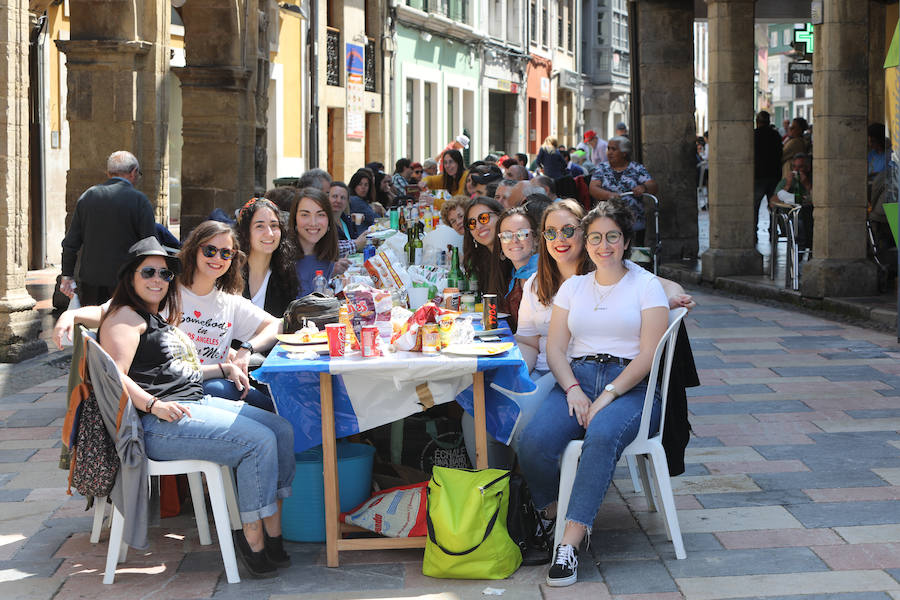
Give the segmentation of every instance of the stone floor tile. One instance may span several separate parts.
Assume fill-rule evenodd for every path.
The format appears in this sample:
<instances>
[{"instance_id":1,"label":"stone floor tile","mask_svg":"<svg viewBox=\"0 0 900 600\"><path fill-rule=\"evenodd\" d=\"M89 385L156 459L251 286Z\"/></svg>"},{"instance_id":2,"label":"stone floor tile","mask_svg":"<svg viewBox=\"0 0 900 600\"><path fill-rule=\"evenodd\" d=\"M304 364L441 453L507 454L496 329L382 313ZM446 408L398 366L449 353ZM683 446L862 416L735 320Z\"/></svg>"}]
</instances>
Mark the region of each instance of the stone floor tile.
<instances>
[{"instance_id":1,"label":"stone floor tile","mask_svg":"<svg viewBox=\"0 0 900 600\"><path fill-rule=\"evenodd\" d=\"M0 442L0 449L4 450L19 449L30 449L53 448L58 448L60 441L59 439L22 439L20 440L8 440Z\"/></svg>"},{"instance_id":2,"label":"stone floor tile","mask_svg":"<svg viewBox=\"0 0 900 600\"><path fill-rule=\"evenodd\" d=\"M544 600L584 600L584 598L588 598L600 600L609 600L611 597L607 585L600 582L591 582L583 583L579 581L577 585L561 588L555 588L542 584L540 588Z\"/></svg>"},{"instance_id":3,"label":"stone floor tile","mask_svg":"<svg viewBox=\"0 0 900 600\"><path fill-rule=\"evenodd\" d=\"M59 461L60 451L58 448L43 448L34 453L28 460L28 462L43 462L52 461L55 463Z\"/></svg>"},{"instance_id":4,"label":"stone floor tile","mask_svg":"<svg viewBox=\"0 0 900 600\"><path fill-rule=\"evenodd\" d=\"M877 592L897 588L896 584L889 575L879 570L845 571L739 576L682 578L676 580L686 600L713 600L752 597L786 596L804 594L834 594L856 592Z\"/></svg>"},{"instance_id":5,"label":"stone floor tile","mask_svg":"<svg viewBox=\"0 0 900 600\"><path fill-rule=\"evenodd\" d=\"M600 560L598 566L605 582L611 594L625 594L674 592L678 589L662 560Z\"/></svg>"},{"instance_id":6,"label":"stone floor tile","mask_svg":"<svg viewBox=\"0 0 900 600\"><path fill-rule=\"evenodd\" d=\"M837 546L812 547L811 550L818 554L832 570L896 569L900 567L900 543L871 543L869 544L852 544Z\"/></svg>"},{"instance_id":7,"label":"stone floor tile","mask_svg":"<svg viewBox=\"0 0 900 600\"><path fill-rule=\"evenodd\" d=\"M690 552L684 560L673 559L665 561L671 575L677 579L688 577L714 577L732 575L754 575L784 573L827 571L828 567L818 556L805 547L793 547L771 548L760 549L725 550L709 552Z\"/></svg>"},{"instance_id":8,"label":"stone floor tile","mask_svg":"<svg viewBox=\"0 0 900 600\"><path fill-rule=\"evenodd\" d=\"M813 424L800 421L798 422L768 423L747 424L743 423L725 423L693 426L697 435L704 436L714 435L720 437L724 435L751 435L755 434L766 435L785 434L783 435L817 433L822 431Z\"/></svg>"},{"instance_id":9,"label":"stone floor tile","mask_svg":"<svg viewBox=\"0 0 900 600\"><path fill-rule=\"evenodd\" d=\"M772 350L783 351L783 347L776 341L756 341L752 342L726 342L714 343L714 346L720 350L725 351Z\"/></svg>"},{"instance_id":10,"label":"stone floor tile","mask_svg":"<svg viewBox=\"0 0 900 600\"><path fill-rule=\"evenodd\" d=\"M4 600L42 600L59 599L57 593L64 581L61 577L31 577L14 581L7 581L0 584L0 588L2 588L2 596Z\"/></svg>"},{"instance_id":11,"label":"stone floor tile","mask_svg":"<svg viewBox=\"0 0 900 600\"><path fill-rule=\"evenodd\" d=\"M781 506L806 503L812 501L800 490L789 489L742 493L703 494L696 496L698 502L705 508L735 508L748 507Z\"/></svg>"},{"instance_id":12,"label":"stone floor tile","mask_svg":"<svg viewBox=\"0 0 900 600\"><path fill-rule=\"evenodd\" d=\"M49 461L40 461L26 464L30 465L46 465L48 470L42 471L37 469L21 472L8 483L6 487L13 488L26 488L30 489L38 487L46 487L50 486L63 487L67 486L68 476L68 472L58 469L55 462Z\"/></svg>"},{"instance_id":13,"label":"stone floor tile","mask_svg":"<svg viewBox=\"0 0 900 600\"><path fill-rule=\"evenodd\" d=\"M616 595L611 598L614 600L683 600L683 595L679 592L671 592L669 593L635 594L624 594Z\"/></svg>"},{"instance_id":14,"label":"stone floor tile","mask_svg":"<svg viewBox=\"0 0 900 600\"><path fill-rule=\"evenodd\" d=\"M676 510L688 510L705 508L691 495L675 495L674 498ZM648 508L646 496L633 496L626 499L632 510L638 512L646 512Z\"/></svg>"},{"instance_id":15,"label":"stone floor tile","mask_svg":"<svg viewBox=\"0 0 900 600\"><path fill-rule=\"evenodd\" d=\"M887 486L881 487L840 488L824 489L813 489L803 490L814 502L845 502L868 501L893 500L900 500L900 486Z\"/></svg>"},{"instance_id":16,"label":"stone floor tile","mask_svg":"<svg viewBox=\"0 0 900 600\"><path fill-rule=\"evenodd\" d=\"M894 431L900 431L900 418L895 417L893 418L869 418L841 420L819 421L814 423L822 430L829 433L840 432Z\"/></svg>"},{"instance_id":17,"label":"stone floor tile","mask_svg":"<svg viewBox=\"0 0 900 600\"><path fill-rule=\"evenodd\" d=\"M0 450L0 462L5 463L21 463L26 461L34 455L38 451L34 449L16 449L14 450Z\"/></svg>"},{"instance_id":18,"label":"stone floor tile","mask_svg":"<svg viewBox=\"0 0 900 600\"><path fill-rule=\"evenodd\" d=\"M25 499L27 502L43 500L54 500L65 497L66 493L66 487L59 487L57 488L36 488L30 491L26 490L29 493Z\"/></svg>"},{"instance_id":19,"label":"stone floor tile","mask_svg":"<svg viewBox=\"0 0 900 600\"><path fill-rule=\"evenodd\" d=\"M840 527L835 527L834 531L850 544L875 543L900 543L900 524L896 523L888 523L890 524Z\"/></svg>"},{"instance_id":20,"label":"stone floor tile","mask_svg":"<svg viewBox=\"0 0 900 600\"><path fill-rule=\"evenodd\" d=\"M729 395L760 394L775 393L772 389L762 384L744 384L742 385L704 385L699 387L687 389L687 395L689 404L691 398L712 395L718 395L725 394Z\"/></svg>"},{"instance_id":21,"label":"stone floor tile","mask_svg":"<svg viewBox=\"0 0 900 600\"><path fill-rule=\"evenodd\" d=\"M721 474L754 473L795 472L806 471L810 470L800 461L795 460L775 461L763 461L721 462L713 462L706 464L711 474L716 475Z\"/></svg>"},{"instance_id":22,"label":"stone floor tile","mask_svg":"<svg viewBox=\"0 0 900 600\"><path fill-rule=\"evenodd\" d=\"M847 415L844 411L838 410L827 410L825 411L816 411L792 413L753 413L754 418L761 422L805 421L817 421L837 419L846 419Z\"/></svg>"},{"instance_id":23,"label":"stone floor tile","mask_svg":"<svg viewBox=\"0 0 900 600\"><path fill-rule=\"evenodd\" d=\"M25 500L31 490L24 489L0 489L0 502L20 502Z\"/></svg>"},{"instance_id":24,"label":"stone floor tile","mask_svg":"<svg viewBox=\"0 0 900 600\"><path fill-rule=\"evenodd\" d=\"M65 406L59 406L55 407L35 408L21 409L5 420L6 426L11 428L30 427L42 427L49 426L52 422L58 418L64 417L66 411Z\"/></svg>"},{"instance_id":25,"label":"stone floor tile","mask_svg":"<svg viewBox=\"0 0 900 600\"><path fill-rule=\"evenodd\" d=\"M759 487L765 490L829 488L835 488L844 485L848 487L879 487L884 485L883 480L870 471L858 470L853 469L851 465L838 464L833 471L819 470L806 472L786 473L756 473L749 475Z\"/></svg>"},{"instance_id":26,"label":"stone floor tile","mask_svg":"<svg viewBox=\"0 0 900 600\"><path fill-rule=\"evenodd\" d=\"M772 528L783 529L799 529L804 526L782 506L763 506L761 507L742 507L678 511L678 517L681 530L687 533L713 533L723 531L734 531L768 529ZM641 513L637 517L648 534L664 532L662 516L658 513ZM652 529L644 525L653 525Z\"/></svg>"},{"instance_id":27,"label":"stone floor tile","mask_svg":"<svg viewBox=\"0 0 900 600\"><path fill-rule=\"evenodd\" d=\"M178 575L152 568L121 568L117 570L114 585L102 585L102 572L86 572L70 576L61 588L54 600L116 600L126 598L144 598L156 600L208 598L212 597L221 573L200 572Z\"/></svg>"},{"instance_id":28,"label":"stone floor tile","mask_svg":"<svg viewBox=\"0 0 900 600\"><path fill-rule=\"evenodd\" d=\"M896 486L900 486L900 468L875 468L871 470L880 477L892 485Z\"/></svg>"},{"instance_id":29,"label":"stone floor tile","mask_svg":"<svg viewBox=\"0 0 900 600\"><path fill-rule=\"evenodd\" d=\"M775 445L780 446L786 444L792 445L811 444L815 442L805 434L799 433L756 433L754 434L725 434L717 436L724 445L729 446L750 446L757 447Z\"/></svg>"},{"instance_id":30,"label":"stone floor tile","mask_svg":"<svg viewBox=\"0 0 900 600\"><path fill-rule=\"evenodd\" d=\"M856 502L851 504L845 503L815 503L792 505L785 508L806 528L829 527L840 527L862 525L888 525L897 523L898 502Z\"/></svg>"},{"instance_id":31,"label":"stone floor tile","mask_svg":"<svg viewBox=\"0 0 900 600\"><path fill-rule=\"evenodd\" d=\"M677 495L684 494L694 495L699 494L705 494L760 491L759 487L748 477L742 474L731 474L727 475L714 475L693 477L687 476L681 476L671 479L673 493Z\"/></svg>"},{"instance_id":32,"label":"stone floor tile","mask_svg":"<svg viewBox=\"0 0 900 600\"><path fill-rule=\"evenodd\" d=\"M719 462L726 462L747 461L747 462L764 460L761 454L751 447L695 447L695 439L692 440L685 452L685 463L700 463L709 464Z\"/></svg>"},{"instance_id":33,"label":"stone floor tile","mask_svg":"<svg viewBox=\"0 0 900 600\"><path fill-rule=\"evenodd\" d=\"M59 427L27 427L25 428L14 428L0 429L0 441L11 440L50 439L59 440L61 431Z\"/></svg>"},{"instance_id":34,"label":"stone floor tile","mask_svg":"<svg viewBox=\"0 0 900 600\"><path fill-rule=\"evenodd\" d=\"M749 416L758 413L796 413L805 411L814 412L804 402L797 400L774 400L762 402L756 401L735 401L727 403L709 403L690 405L690 412L695 415L717 415L735 417ZM755 418L749 422L758 422Z\"/></svg>"},{"instance_id":35,"label":"stone floor tile","mask_svg":"<svg viewBox=\"0 0 900 600\"><path fill-rule=\"evenodd\" d=\"M722 532L714 533L724 547L730 550L757 548L767 548L819 546L841 544L845 543L832 529L795 529L789 530L771 529L769 530Z\"/></svg>"},{"instance_id":36,"label":"stone floor tile","mask_svg":"<svg viewBox=\"0 0 900 600\"><path fill-rule=\"evenodd\" d=\"M26 392L8 395L0 397L0 405L27 403L32 403L42 397L43 393L39 392Z\"/></svg>"}]
</instances>

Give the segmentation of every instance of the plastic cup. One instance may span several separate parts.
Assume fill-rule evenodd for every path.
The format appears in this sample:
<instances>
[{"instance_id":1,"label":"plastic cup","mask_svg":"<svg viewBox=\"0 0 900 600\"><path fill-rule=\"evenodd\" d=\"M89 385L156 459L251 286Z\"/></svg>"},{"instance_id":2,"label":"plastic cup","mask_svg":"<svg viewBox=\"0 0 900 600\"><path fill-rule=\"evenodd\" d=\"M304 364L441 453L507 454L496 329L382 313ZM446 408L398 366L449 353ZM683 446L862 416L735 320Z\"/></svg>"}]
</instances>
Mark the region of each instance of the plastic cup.
<instances>
[{"instance_id":1,"label":"plastic cup","mask_svg":"<svg viewBox=\"0 0 900 600\"><path fill-rule=\"evenodd\" d=\"M345 355L346 333L346 325L339 323L330 323L325 325L327 337L329 353L330 357L342 357Z\"/></svg>"},{"instance_id":2,"label":"plastic cup","mask_svg":"<svg viewBox=\"0 0 900 600\"><path fill-rule=\"evenodd\" d=\"M392 208L390 211L390 228L397 230L399 229L399 210L396 208Z\"/></svg>"},{"instance_id":3,"label":"plastic cup","mask_svg":"<svg viewBox=\"0 0 900 600\"><path fill-rule=\"evenodd\" d=\"M411 310L415 311L423 305L429 300L429 287L419 287L415 286L408 289L409 305Z\"/></svg>"},{"instance_id":4,"label":"plastic cup","mask_svg":"<svg viewBox=\"0 0 900 600\"><path fill-rule=\"evenodd\" d=\"M361 213L352 213L352 217L355 224L355 225L360 226L363 222L365 218L365 215Z\"/></svg>"}]
</instances>

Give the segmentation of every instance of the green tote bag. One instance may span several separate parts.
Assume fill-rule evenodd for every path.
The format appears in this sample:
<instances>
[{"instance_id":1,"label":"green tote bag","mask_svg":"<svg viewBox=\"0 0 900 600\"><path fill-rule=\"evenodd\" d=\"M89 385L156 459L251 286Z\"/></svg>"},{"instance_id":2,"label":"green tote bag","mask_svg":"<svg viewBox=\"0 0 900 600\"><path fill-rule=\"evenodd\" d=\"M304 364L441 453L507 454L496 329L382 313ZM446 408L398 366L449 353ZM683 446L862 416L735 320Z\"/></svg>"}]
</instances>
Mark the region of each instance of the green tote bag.
<instances>
[{"instance_id":1,"label":"green tote bag","mask_svg":"<svg viewBox=\"0 0 900 600\"><path fill-rule=\"evenodd\" d=\"M509 535L506 527L509 496L509 471L495 469L473 470L447 468L436 466L428 486L426 520L428 534L423 561L423 574L433 577L459 579L503 579L515 572L522 560L522 553Z\"/></svg>"}]
</instances>

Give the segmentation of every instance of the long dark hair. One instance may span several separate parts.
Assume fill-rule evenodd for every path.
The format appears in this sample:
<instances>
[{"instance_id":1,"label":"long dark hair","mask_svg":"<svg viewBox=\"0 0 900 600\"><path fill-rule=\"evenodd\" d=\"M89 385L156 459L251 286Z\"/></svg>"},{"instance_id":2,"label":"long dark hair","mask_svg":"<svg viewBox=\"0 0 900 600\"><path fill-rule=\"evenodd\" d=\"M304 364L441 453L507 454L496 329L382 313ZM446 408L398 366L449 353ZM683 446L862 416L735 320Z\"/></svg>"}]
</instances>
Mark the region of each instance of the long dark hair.
<instances>
[{"instance_id":1,"label":"long dark hair","mask_svg":"<svg viewBox=\"0 0 900 600\"><path fill-rule=\"evenodd\" d=\"M538 269L533 288L540 303L545 306L551 306L554 298L563 280L562 275L555 260L549 253L546 242L542 241L538 246ZM572 214L579 224L584 217L583 207L576 201L569 199L564 199L550 205L544 211L541 221L539 235L543 234L548 216L555 211L564 210ZM578 264L576 274L581 275L586 274L594 270L594 266L587 253L585 240L582 244L581 259Z\"/></svg>"},{"instance_id":2,"label":"long dark hair","mask_svg":"<svg viewBox=\"0 0 900 600\"><path fill-rule=\"evenodd\" d=\"M349 189L349 196L356 196L356 187L365 177L369 182L369 188L367 197L362 198L368 205L374 202L376 197L375 194L375 179L374 174L369 168L360 168L352 176L348 185Z\"/></svg>"},{"instance_id":3,"label":"long dark hair","mask_svg":"<svg viewBox=\"0 0 900 600\"><path fill-rule=\"evenodd\" d=\"M140 256L135 259L123 270L123 274L115 289L108 309L102 317L99 325L102 327L104 321L121 307L126 306L136 311L149 312L149 308L146 303L137 293L134 286L134 275L137 269L149 256ZM168 310L166 322L173 326L179 323L182 315L180 297L178 286L178 277L167 283L168 289L158 307L158 313ZM167 266L171 268L171 261L166 260Z\"/></svg>"},{"instance_id":4,"label":"long dark hair","mask_svg":"<svg viewBox=\"0 0 900 600\"><path fill-rule=\"evenodd\" d=\"M299 204L305 198L313 200L325 211L328 221L328 227L326 232L316 244L314 250L316 258L323 261L334 262L339 259L338 236L337 227L328 196L318 188L308 187L302 189L299 195L295 199L290 212L290 226L291 236L296 249L296 257L302 259L305 255L297 232L296 221Z\"/></svg>"},{"instance_id":5,"label":"long dark hair","mask_svg":"<svg viewBox=\"0 0 900 600\"><path fill-rule=\"evenodd\" d=\"M279 244L271 255L270 268L275 275L269 284L274 283L289 297L295 297L299 286L294 265L296 252L292 237L288 231L285 215L272 201L264 198L253 198L244 205L239 212L236 227L241 247L246 248L248 256L252 249L250 243L250 230L254 215L262 208L268 208L276 216L281 234ZM245 282L249 282L249 261L246 261L240 271Z\"/></svg>"},{"instance_id":6,"label":"long dark hair","mask_svg":"<svg viewBox=\"0 0 900 600\"><path fill-rule=\"evenodd\" d=\"M458 166L456 176L451 176L443 169L443 182L442 189L448 190L451 194L455 194L458 188L461 179L465 173L464 159L460 151L455 149L452 149L445 152L443 156L445 158L449 156Z\"/></svg>"},{"instance_id":7,"label":"long dark hair","mask_svg":"<svg viewBox=\"0 0 900 600\"><path fill-rule=\"evenodd\" d=\"M243 292L244 282L242 274L246 256L240 249L241 245L235 232L228 224L212 220L203 222L193 229L182 246L179 256L181 260L183 270L179 277L182 284L189 287L193 284L197 265L197 254L202 246L212 238L220 234L227 233L231 236L235 254L228 269L215 280L215 287L226 293L239 295Z\"/></svg>"},{"instance_id":8,"label":"long dark hair","mask_svg":"<svg viewBox=\"0 0 900 600\"><path fill-rule=\"evenodd\" d=\"M499 243L495 235L490 247L485 246L475 241L471 231L466 225L464 234L463 249L463 265L467 275L474 272L478 278L481 292L494 293L501 297L505 296L511 274L510 270L503 262L503 256L499 248ZM469 210L474 206L482 205L495 213L499 217L503 213L504 209L500 202L492 198L480 196L473 199L465 206L464 219L468 221Z\"/></svg>"}]
</instances>

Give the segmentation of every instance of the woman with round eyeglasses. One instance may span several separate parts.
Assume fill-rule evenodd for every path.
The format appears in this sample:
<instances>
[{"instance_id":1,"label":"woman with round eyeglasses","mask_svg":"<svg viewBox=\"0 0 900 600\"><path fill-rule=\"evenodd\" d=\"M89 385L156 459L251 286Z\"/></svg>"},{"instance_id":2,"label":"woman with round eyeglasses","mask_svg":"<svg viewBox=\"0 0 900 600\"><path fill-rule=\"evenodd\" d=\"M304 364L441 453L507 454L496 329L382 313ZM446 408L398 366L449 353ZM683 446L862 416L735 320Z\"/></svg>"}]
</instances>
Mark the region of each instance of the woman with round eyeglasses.
<instances>
[{"instance_id":1,"label":"woman with round eyeglasses","mask_svg":"<svg viewBox=\"0 0 900 600\"><path fill-rule=\"evenodd\" d=\"M479 281L480 292L497 294L500 299L505 296L509 280L508 270L503 268L499 241L497 237L498 218L505 208L493 198L481 196L471 200L466 209L465 231L463 245L463 265L468 278L474 273Z\"/></svg>"},{"instance_id":2,"label":"woman with round eyeglasses","mask_svg":"<svg viewBox=\"0 0 900 600\"><path fill-rule=\"evenodd\" d=\"M564 536L556 551L546 580L549 586L566 586L577 580L577 549L585 534L589 534L623 448L636 437L646 389L644 379L650 371L655 348L667 328L669 303L658 279L650 272L626 267L625 254L633 239L633 214L623 201L613 200L599 203L581 222L587 253L596 270L592 273L571 276L561 284L555 296L546 348L548 364L557 382L524 430L518 445L520 462L537 507L553 518L559 479L559 460L569 440L585 440L568 508ZM657 395L650 426L653 431L658 427L660 407Z\"/></svg>"}]
</instances>

